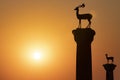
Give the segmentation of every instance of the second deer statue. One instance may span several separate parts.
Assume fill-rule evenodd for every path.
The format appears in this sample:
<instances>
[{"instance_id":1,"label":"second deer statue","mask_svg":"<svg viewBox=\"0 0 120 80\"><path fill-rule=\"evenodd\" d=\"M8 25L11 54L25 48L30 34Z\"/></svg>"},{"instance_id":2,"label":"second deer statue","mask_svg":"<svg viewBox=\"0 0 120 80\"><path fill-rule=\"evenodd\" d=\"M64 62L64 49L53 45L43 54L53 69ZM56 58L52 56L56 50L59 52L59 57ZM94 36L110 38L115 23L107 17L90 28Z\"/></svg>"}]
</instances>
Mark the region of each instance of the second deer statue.
<instances>
[{"instance_id":1,"label":"second deer statue","mask_svg":"<svg viewBox=\"0 0 120 80\"><path fill-rule=\"evenodd\" d=\"M82 5L76 7L74 10L76 10L76 15L79 20L79 23L78 28L81 28L81 20L83 19L87 19L89 23L87 27L88 28L90 28L92 16L91 14L79 14L79 8L84 8L85 6L84 2Z\"/></svg>"},{"instance_id":2,"label":"second deer statue","mask_svg":"<svg viewBox=\"0 0 120 80\"><path fill-rule=\"evenodd\" d=\"M108 54L105 54L107 61L108 64L110 59L111 60L113 64L114 60L114 57L108 57Z\"/></svg>"}]
</instances>

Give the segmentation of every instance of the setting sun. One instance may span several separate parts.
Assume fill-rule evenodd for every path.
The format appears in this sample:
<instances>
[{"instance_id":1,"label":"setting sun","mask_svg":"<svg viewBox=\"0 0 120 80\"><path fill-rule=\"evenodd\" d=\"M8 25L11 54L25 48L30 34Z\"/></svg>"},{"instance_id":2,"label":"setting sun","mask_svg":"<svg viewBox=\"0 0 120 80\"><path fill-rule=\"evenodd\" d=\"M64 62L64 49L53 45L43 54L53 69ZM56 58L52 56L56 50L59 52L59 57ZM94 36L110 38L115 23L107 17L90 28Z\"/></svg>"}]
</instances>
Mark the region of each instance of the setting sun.
<instances>
[{"instance_id":1,"label":"setting sun","mask_svg":"<svg viewBox=\"0 0 120 80\"><path fill-rule=\"evenodd\" d=\"M33 59L38 60L39 60L43 57L41 52L40 52L36 51L38 52L33 53Z\"/></svg>"}]
</instances>

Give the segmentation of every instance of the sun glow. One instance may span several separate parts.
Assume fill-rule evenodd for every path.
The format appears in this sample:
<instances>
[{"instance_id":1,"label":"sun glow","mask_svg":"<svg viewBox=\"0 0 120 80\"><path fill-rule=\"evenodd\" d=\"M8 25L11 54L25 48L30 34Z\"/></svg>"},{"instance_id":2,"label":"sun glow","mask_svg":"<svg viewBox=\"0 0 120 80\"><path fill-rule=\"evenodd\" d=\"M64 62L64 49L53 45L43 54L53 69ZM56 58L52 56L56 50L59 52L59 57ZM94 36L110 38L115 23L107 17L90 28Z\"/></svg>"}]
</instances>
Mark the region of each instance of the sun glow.
<instances>
[{"instance_id":1,"label":"sun glow","mask_svg":"<svg viewBox=\"0 0 120 80\"><path fill-rule=\"evenodd\" d=\"M36 52L33 53L33 59L38 60L39 60L43 57L41 52L36 51Z\"/></svg>"},{"instance_id":2,"label":"sun glow","mask_svg":"<svg viewBox=\"0 0 120 80\"><path fill-rule=\"evenodd\" d=\"M25 48L24 46L22 51L24 52L20 52L24 54L21 54L22 61L25 63L26 63L27 66L27 64L30 65L39 66L37 65L42 66L48 65L52 63L54 59L53 50L53 45L52 47L50 43L44 43L46 44L41 43L41 44L38 42L34 42L36 43L27 43L25 46Z\"/></svg>"}]
</instances>

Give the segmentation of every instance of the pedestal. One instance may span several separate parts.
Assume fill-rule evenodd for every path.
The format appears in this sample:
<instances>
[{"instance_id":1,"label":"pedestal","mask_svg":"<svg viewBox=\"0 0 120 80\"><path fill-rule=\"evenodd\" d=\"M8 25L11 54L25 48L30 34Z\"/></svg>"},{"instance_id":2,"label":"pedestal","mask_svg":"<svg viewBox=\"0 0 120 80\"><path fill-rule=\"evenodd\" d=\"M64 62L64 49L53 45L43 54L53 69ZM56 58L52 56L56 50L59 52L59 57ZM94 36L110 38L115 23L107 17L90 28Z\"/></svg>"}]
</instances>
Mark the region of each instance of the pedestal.
<instances>
[{"instance_id":1,"label":"pedestal","mask_svg":"<svg viewBox=\"0 0 120 80\"><path fill-rule=\"evenodd\" d=\"M76 60L76 80L92 80L92 61L91 58L92 60L91 55L91 43L93 40L95 33L95 31L90 28L84 28L86 29L80 28L78 28L72 31L72 32L74 36L74 40L76 41L77 45Z\"/></svg>"}]
</instances>

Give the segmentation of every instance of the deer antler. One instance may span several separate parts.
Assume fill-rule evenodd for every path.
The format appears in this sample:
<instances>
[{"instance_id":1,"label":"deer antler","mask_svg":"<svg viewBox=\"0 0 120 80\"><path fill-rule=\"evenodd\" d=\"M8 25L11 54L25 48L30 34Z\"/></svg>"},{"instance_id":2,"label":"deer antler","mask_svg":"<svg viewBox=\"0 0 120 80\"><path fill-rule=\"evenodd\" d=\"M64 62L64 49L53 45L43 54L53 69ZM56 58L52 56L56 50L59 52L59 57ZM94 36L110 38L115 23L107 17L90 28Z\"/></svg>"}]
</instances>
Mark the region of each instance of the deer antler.
<instances>
[{"instance_id":1,"label":"deer antler","mask_svg":"<svg viewBox=\"0 0 120 80\"><path fill-rule=\"evenodd\" d=\"M85 4L83 3L77 7L81 7L84 8L85 6Z\"/></svg>"}]
</instances>

